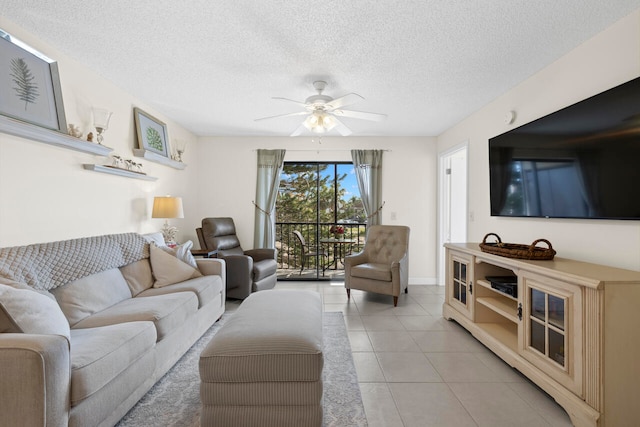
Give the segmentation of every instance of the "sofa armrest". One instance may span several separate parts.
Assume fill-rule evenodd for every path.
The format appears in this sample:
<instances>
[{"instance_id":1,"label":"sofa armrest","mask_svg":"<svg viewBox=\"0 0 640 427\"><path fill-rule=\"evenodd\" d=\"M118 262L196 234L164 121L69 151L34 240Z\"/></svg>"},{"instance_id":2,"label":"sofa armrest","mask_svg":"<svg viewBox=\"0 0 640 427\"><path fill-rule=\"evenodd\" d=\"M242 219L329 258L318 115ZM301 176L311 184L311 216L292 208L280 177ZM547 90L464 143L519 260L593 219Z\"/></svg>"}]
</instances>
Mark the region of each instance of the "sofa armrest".
<instances>
[{"instance_id":1,"label":"sofa armrest","mask_svg":"<svg viewBox=\"0 0 640 427\"><path fill-rule=\"evenodd\" d=\"M66 338L58 335L40 335L16 333L5 333L0 335L0 394L0 410L3 425L45 426L68 426L69 416L71 374L70 345Z\"/></svg>"},{"instance_id":2,"label":"sofa armrest","mask_svg":"<svg viewBox=\"0 0 640 427\"><path fill-rule=\"evenodd\" d=\"M345 288L350 289L351 268L357 265L366 263L368 260L368 256L364 252L360 252L352 255L345 256L344 260L345 272Z\"/></svg>"},{"instance_id":3,"label":"sofa armrest","mask_svg":"<svg viewBox=\"0 0 640 427\"><path fill-rule=\"evenodd\" d=\"M258 249L252 249L244 251L245 255L252 257L254 261L259 261L267 259L276 259L276 250L269 248L260 248Z\"/></svg>"},{"instance_id":4,"label":"sofa armrest","mask_svg":"<svg viewBox=\"0 0 640 427\"><path fill-rule=\"evenodd\" d=\"M368 257L364 252L360 252L355 254L345 256L344 260L345 268L355 266L361 264L367 263L368 261Z\"/></svg>"},{"instance_id":5,"label":"sofa armrest","mask_svg":"<svg viewBox=\"0 0 640 427\"><path fill-rule=\"evenodd\" d=\"M226 283L226 272L225 263L224 259L208 258L201 259L195 259L199 270L203 275L216 275L221 276L223 283Z\"/></svg>"},{"instance_id":6,"label":"sofa armrest","mask_svg":"<svg viewBox=\"0 0 640 427\"><path fill-rule=\"evenodd\" d=\"M405 253L403 257L398 261L392 262L391 267L392 277L393 295L399 295L401 291L405 289L408 285L408 253Z\"/></svg>"}]
</instances>

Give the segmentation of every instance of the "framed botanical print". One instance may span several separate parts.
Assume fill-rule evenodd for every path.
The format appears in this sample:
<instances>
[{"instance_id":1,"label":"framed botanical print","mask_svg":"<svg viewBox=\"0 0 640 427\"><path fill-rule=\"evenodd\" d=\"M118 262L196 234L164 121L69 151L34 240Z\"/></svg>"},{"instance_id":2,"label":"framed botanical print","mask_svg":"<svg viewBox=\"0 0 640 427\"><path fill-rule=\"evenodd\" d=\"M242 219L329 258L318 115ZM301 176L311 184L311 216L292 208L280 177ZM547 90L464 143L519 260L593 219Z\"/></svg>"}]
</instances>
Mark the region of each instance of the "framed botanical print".
<instances>
[{"instance_id":1,"label":"framed botanical print","mask_svg":"<svg viewBox=\"0 0 640 427\"><path fill-rule=\"evenodd\" d=\"M134 108L134 116L136 128L138 144L139 148L161 155L165 157L169 157L168 144L167 129L164 123L138 108Z\"/></svg>"},{"instance_id":2,"label":"framed botanical print","mask_svg":"<svg viewBox=\"0 0 640 427\"><path fill-rule=\"evenodd\" d=\"M4 31L0 28L0 114L42 127L66 133L67 128L57 63L28 45Z\"/></svg>"}]
</instances>

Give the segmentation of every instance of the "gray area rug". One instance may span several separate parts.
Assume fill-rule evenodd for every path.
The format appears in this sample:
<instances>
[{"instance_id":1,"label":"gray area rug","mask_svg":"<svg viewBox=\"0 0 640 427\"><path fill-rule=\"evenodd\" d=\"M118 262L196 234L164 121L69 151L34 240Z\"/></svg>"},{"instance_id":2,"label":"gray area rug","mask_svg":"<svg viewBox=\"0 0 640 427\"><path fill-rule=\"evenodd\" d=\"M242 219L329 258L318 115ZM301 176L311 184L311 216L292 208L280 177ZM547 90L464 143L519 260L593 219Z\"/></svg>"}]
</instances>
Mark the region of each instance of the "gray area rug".
<instances>
[{"instance_id":1,"label":"gray area rug","mask_svg":"<svg viewBox=\"0 0 640 427\"><path fill-rule=\"evenodd\" d=\"M197 427L200 423L200 407L198 363L200 354L212 337L232 314L227 313L212 326L176 364L125 416L116 426L121 427L140 427L144 426L163 427L167 426L182 427ZM324 389L323 398L324 419L322 424L326 427L367 426L366 420L355 368L342 312L325 312L323 318L324 359L323 380Z\"/></svg>"}]
</instances>

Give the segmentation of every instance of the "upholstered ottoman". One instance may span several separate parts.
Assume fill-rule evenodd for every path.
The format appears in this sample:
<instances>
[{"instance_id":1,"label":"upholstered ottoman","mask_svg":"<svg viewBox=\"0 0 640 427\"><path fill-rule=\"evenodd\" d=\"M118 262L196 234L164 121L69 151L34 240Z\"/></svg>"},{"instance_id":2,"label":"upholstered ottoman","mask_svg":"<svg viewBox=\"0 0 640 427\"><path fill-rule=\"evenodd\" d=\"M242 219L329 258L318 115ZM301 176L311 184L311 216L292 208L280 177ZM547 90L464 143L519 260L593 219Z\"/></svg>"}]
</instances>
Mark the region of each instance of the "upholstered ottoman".
<instances>
[{"instance_id":1,"label":"upholstered ottoman","mask_svg":"<svg viewBox=\"0 0 640 427\"><path fill-rule=\"evenodd\" d=\"M200 392L202 405L201 426L242 426L281 427L322 426L322 371L323 367L322 310L320 295L316 292L299 290L268 290L251 294L215 335L200 355L199 366L201 383Z\"/></svg>"}]
</instances>

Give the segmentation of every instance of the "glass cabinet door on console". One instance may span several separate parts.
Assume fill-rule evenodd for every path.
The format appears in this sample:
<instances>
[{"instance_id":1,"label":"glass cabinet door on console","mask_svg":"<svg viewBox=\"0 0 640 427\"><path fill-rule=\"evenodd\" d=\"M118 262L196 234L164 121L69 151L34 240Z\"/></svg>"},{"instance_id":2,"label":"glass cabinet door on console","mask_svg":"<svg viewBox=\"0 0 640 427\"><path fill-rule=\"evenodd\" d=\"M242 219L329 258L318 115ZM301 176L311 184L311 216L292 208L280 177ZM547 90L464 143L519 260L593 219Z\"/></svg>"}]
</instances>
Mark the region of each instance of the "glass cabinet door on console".
<instances>
[{"instance_id":1,"label":"glass cabinet door on console","mask_svg":"<svg viewBox=\"0 0 640 427\"><path fill-rule=\"evenodd\" d=\"M524 290L523 313L524 331L523 354L529 361L540 368L544 368L551 376L578 395L582 395L582 341L580 327L582 323L581 297L580 288L567 283L544 277L538 277L531 274L524 274L523 279Z\"/></svg>"},{"instance_id":2,"label":"glass cabinet door on console","mask_svg":"<svg viewBox=\"0 0 640 427\"><path fill-rule=\"evenodd\" d=\"M446 274L447 279L451 281L447 297L449 304L456 308L472 320L473 306L472 296L473 292L473 278L472 267L473 265L471 257L468 257L463 254L453 254L449 253L447 267L450 271Z\"/></svg>"}]
</instances>

